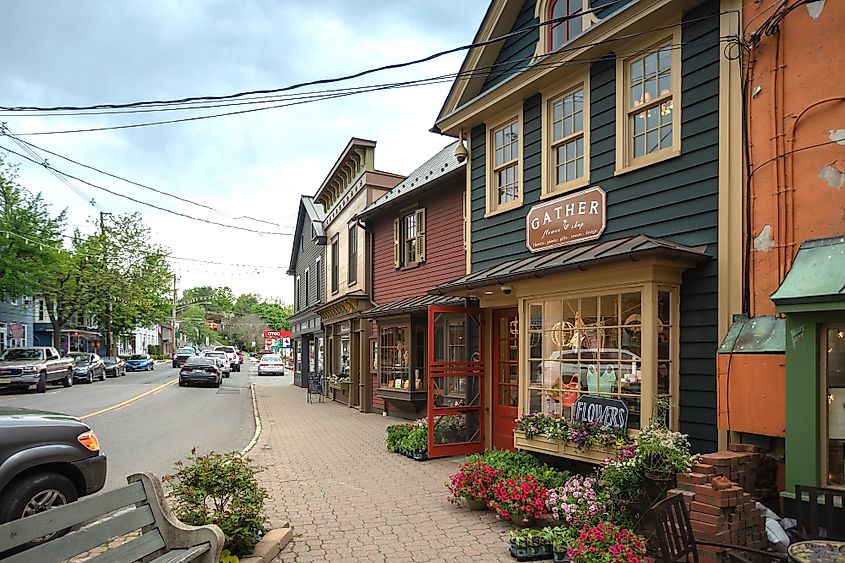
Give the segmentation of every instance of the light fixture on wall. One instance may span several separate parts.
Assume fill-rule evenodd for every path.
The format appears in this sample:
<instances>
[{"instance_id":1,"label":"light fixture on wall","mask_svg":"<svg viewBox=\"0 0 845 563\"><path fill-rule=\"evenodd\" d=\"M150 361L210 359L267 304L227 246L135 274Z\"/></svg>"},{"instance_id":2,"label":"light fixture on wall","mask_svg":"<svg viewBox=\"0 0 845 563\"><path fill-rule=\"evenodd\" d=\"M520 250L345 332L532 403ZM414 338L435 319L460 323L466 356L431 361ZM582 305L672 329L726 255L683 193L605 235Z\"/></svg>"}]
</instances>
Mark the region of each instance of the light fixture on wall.
<instances>
[{"instance_id":1,"label":"light fixture on wall","mask_svg":"<svg viewBox=\"0 0 845 563\"><path fill-rule=\"evenodd\" d=\"M464 143L463 134L463 130L461 129L457 146L455 147L454 154L458 163L462 163L466 161L468 157L468 151Z\"/></svg>"}]
</instances>

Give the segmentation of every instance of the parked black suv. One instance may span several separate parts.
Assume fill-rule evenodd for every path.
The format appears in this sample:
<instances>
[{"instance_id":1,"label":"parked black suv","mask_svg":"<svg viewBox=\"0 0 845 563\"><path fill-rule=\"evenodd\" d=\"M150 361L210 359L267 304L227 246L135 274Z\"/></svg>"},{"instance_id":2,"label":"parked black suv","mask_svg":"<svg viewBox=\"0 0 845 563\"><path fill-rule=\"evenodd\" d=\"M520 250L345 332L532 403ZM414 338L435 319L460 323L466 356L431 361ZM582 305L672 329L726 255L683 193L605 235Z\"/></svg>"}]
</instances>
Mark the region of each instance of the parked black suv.
<instances>
[{"instance_id":1,"label":"parked black suv","mask_svg":"<svg viewBox=\"0 0 845 563\"><path fill-rule=\"evenodd\" d=\"M0 524L74 501L79 497L94 493L102 489L105 483L107 463L96 437L89 426L77 418L69 415L22 408L0 406Z\"/></svg>"},{"instance_id":2,"label":"parked black suv","mask_svg":"<svg viewBox=\"0 0 845 563\"><path fill-rule=\"evenodd\" d=\"M178 348L175 353L172 357L172 367L175 368L181 367L186 362L189 357L195 356L199 355L198 354L195 348L190 347Z\"/></svg>"}]
</instances>

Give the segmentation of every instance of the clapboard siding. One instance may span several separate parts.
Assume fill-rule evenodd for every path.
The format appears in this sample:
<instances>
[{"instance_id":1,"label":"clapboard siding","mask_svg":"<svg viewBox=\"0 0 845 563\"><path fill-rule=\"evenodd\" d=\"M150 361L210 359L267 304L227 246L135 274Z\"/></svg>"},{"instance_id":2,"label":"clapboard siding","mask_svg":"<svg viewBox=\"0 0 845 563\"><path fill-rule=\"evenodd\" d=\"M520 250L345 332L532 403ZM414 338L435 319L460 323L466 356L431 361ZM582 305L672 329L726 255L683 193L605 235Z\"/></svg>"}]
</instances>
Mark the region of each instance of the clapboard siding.
<instances>
[{"instance_id":1,"label":"clapboard siding","mask_svg":"<svg viewBox=\"0 0 845 563\"><path fill-rule=\"evenodd\" d=\"M680 355L680 412L681 430L689 434L696 451L711 451L717 447L715 356L717 345L718 270L716 261L718 237L718 122L719 47L718 4L705 3L685 14L682 30L681 156L621 175L615 175L616 66L615 59L594 63L590 70L591 96L590 167L591 185L600 186L607 192L607 227L602 240L638 234L665 238L691 246L706 245L707 253L712 259L685 273L681 290ZM472 270L476 271L509 260L529 256L525 243L525 215L530 207L539 201L541 186L541 97L537 94L523 100L523 206L515 210L486 218L485 126L474 127L471 136L471 157Z\"/></svg>"},{"instance_id":2,"label":"clapboard siding","mask_svg":"<svg viewBox=\"0 0 845 563\"><path fill-rule=\"evenodd\" d=\"M374 242L374 300L376 304L383 305L407 298L423 295L437 285L463 276L466 272L466 259L463 244L463 217L464 175L460 179L430 192L422 191L417 202L419 206L426 209L426 261L418 267L405 270L395 270L393 259L393 222L399 213L386 213L372 219Z\"/></svg>"},{"instance_id":3,"label":"clapboard siding","mask_svg":"<svg viewBox=\"0 0 845 563\"><path fill-rule=\"evenodd\" d=\"M482 94L507 78L517 73L528 64L534 54L539 35L539 29L535 28L528 32L511 37L505 40L493 68L484 70L490 73L481 90ZM538 22L534 16L536 0L526 0L511 30L522 29Z\"/></svg>"},{"instance_id":4,"label":"clapboard siding","mask_svg":"<svg viewBox=\"0 0 845 563\"><path fill-rule=\"evenodd\" d=\"M325 302L326 293L325 278L325 245L319 245L311 236L311 222L306 213L302 230L303 250L298 252L296 263L295 275L300 277L300 290L295 303L297 307L295 313L314 305L320 299ZM310 274L310 283L308 301L309 306L306 306L305 293L305 271L308 267ZM319 292L316 283L316 258L320 256L320 265L321 271ZM296 292L295 276L293 280L294 292ZM295 248L299 248L297 240Z\"/></svg>"}]
</instances>

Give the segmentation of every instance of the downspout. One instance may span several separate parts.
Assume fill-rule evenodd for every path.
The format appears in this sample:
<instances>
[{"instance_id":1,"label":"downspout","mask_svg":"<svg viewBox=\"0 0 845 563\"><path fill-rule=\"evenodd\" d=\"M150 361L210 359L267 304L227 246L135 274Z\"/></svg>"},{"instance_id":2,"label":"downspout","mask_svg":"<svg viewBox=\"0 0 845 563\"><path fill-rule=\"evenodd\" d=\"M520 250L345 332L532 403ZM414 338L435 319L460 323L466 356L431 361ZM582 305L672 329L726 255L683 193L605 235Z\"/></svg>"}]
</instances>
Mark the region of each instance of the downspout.
<instances>
[{"instance_id":1,"label":"downspout","mask_svg":"<svg viewBox=\"0 0 845 563\"><path fill-rule=\"evenodd\" d=\"M359 348L359 408L361 412L367 413L372 411L372 380L369 365L369 339L372 332L372 319L361 319L361 332ZM365 232L365 280L369 301L373 303L374 289L373 285L375 276L373 270L375 245L373 233L368 228L366 223L356 218L356 225Z\"/></svg>"}]
</instances>

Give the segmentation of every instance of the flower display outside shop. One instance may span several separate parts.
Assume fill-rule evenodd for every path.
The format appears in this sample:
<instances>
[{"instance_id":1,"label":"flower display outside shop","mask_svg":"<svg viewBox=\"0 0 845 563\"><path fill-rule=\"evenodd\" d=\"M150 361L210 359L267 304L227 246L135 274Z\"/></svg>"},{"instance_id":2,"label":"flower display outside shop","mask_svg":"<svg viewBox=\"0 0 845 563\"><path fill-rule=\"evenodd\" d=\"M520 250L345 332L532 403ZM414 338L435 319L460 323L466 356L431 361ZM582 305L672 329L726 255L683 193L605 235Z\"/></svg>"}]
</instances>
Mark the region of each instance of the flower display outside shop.
<instances>
[{"instance_id":1,"label":"flower display outside shop","mask_svg":"<svg viewBox=\"0 0 845 563\"><path fill-rule=\"evenodd\" d=\"M625 430L613 428L596 422L583 422L545 415L541 413L528 414L517 420L517 430L523 432L528 440L540 435L556 440L572 442L580 450L587 450L595 447L610 448L619 448L631 442Z\"/></svg>"},{"instance_id":2,"label":"flower display outside shop","mask_svg":"<svg viewBox=\"0 0 845 563\"><path fill-rule=\"evenodd\" d=\"M549 489L546 501L548 511L554 520L564 523L572 527L581 528L588 524L595 523L601 518L608 516L609 504L607 493L603 490L595 477L577 475L570 478L562 487L555 489Z\"/></svg>"},{"instance_id":3,"label":"flower display outside shop","mask_svg":"<svg viewBox=\"0 0 845 563\"><path fill-rule=\"evenodd\" d=\"M573 563L642 563L651 561L647 556L645 538L613 524L600 522L594 526L586 525L579 534L573 538L567 553Z\"/></svg>"},{"instance_id":4,"label":"flower display outside shop","mask_svg":"<svg viewBox=\"0 0 845 563\"><path fill-rule=\"evenodd\" d=\"M546 502L547 488L533 476L518 476L497 481L492 490L489 506L500 518L518 523L522 521L542 517L546 512Z\"/></svg>"},{"instance_id":5,"label":"flower display outside shop","mask_svg":"<svg viewBox=\"0 0 845 563\"><path fill-rule=\"evenodd\" d=\"M449 486L450 494L449 501L457 505L466 500L481 500L487 503L491 498L493 486L503 477L503 471L492 467L483 461L464 462L458 472L450 476L450 482Z\"/></svg>"}]
</instances>

